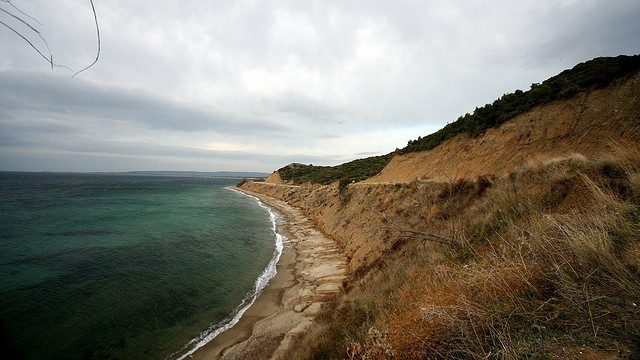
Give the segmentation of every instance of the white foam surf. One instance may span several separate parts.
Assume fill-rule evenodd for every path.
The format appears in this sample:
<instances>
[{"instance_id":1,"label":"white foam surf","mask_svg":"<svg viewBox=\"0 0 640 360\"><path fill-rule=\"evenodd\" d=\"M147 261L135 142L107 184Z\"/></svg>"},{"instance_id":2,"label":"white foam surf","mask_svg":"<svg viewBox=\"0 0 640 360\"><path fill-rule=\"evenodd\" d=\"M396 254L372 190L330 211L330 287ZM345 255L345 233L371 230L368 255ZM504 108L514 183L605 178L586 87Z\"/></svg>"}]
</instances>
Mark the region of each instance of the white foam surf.
<instances>
[{"instance_id":1,"label":"white foam surf","mask_svg":"<svg viewBox=\"0 0 640 360\"><path fill-rule=\"evenodd\" d=\"M186 344L183 348L176 352L167 356L165 359L172 359L181 360L191 356L196 351L211 341L223 332L231 328L238 323L242 316L252 305L277 272L276 266L281 256L287 238L283 234L279 233L279 224L282 220L282 217L272 209L267 206L258 198L254 196L246 194L233 188L228 187L226 188L254 199L259 205L269 213L272 231L275 237L275 248L271 260L255 281L253 289L245 297L241 303L236 308L229 317L218 323L211 326Z\"/></svg>"}]
</instances>

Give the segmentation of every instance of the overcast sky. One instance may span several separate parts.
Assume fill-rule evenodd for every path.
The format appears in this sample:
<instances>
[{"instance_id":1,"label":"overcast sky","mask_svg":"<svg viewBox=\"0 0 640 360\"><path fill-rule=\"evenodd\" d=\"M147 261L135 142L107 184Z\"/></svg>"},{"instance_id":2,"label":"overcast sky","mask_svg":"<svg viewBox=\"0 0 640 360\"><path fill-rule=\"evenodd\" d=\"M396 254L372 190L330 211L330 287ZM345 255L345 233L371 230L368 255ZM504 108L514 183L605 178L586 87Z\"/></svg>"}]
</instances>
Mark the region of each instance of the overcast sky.
<instances>
[{"instance_id":1,"label":"overcast sky","mask_svg":"<svg viewBox=\"0 0 640 360\"><path fill-rule=\"evenodd\" d=\"M100 58L94 66L72 78L73 73L91 64L96 55L97 41L93 14L89 0L1 0L0 20L30 40L45 56L53 55L54 62L70 68L53 68L29 44L4 25L0 24L0 170L53 171L126 171L131 170L272 171L292 162L332 165L362 157L384 154L405 146L407 141L430 133L506 93L524 89L592 57L640 54L640 0L519 0L330 1L94 0L101 36ZM46 44L35 33L6 12L15 14L40 32Z\"/></svg>"}]
</instances>

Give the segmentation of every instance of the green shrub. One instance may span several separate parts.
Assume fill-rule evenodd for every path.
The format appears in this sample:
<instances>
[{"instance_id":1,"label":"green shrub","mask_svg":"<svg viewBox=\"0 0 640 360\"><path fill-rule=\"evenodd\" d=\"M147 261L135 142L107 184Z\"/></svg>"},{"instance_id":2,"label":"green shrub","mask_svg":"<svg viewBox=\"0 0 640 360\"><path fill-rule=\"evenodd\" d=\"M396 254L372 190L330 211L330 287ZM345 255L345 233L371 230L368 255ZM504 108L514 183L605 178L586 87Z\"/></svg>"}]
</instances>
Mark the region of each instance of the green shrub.
<instances>
[{"instance_id":1,"label":"green shrub","mask_svg":"<svg viewBox=\"0 0 640 360\"><path fill-rule=\"evenodd\" d=\"M284 181L292 181L297 184L308 182L327 185L338 181L345 187L347 183L362 181L379 173L388 163L392 157L393 153L385 155L359 159L335 166L322 166L306 165L297 163L291 164L277 170Z\"/></svg>"},{"instance_id":2,"label":"green shrub","mask_svg":"<svg viewBox=\"0 0 640 360\"><path fill-rule=\"evenodd\" d=\"M621 55L617 57L601 57L580 64L540 83L534 83L528 91L517 90L513 93L504 95L492 103L476 109L473 113L460 116L455 122L447 124L444 128L430 135L409 141L405 148L398 150L399 154L428 150L431 150L443 142L459 134L467 132L476 137L481 136L487 129L497 127L506 121L535 107L555 100L569 98L582 91L597 89L607 86L614 80L635 73L640 70L640 55L629 56Z\"/></svg>"},{"instance_id":3,"label":"green shrub","mask_svg":"<svg viewBox=\"0 0 640 360\"><path fill-rule=\"evenodd\" d=\"M468 113L434 133L408 142L407 146L385 155L359 159L336 166L319 166L299 164L290 164L278 170L283 180L298 184L307 182L321 184L326 184L345 181L346 183L362 181L379 173L388 163L394 155L430 150L459 134L468 133L475 137L482 136L487 129L498 127L506 121L535 107L555 100L570 98L580 92L605 87L615 80L640 71L640 55L629 56L621 55L617 57L601 57L580 64L540 83L534 83L528 91L517 90L513 93L505 94L492 103L476 109L472 114Z\"/></svg>"}]
</instances>

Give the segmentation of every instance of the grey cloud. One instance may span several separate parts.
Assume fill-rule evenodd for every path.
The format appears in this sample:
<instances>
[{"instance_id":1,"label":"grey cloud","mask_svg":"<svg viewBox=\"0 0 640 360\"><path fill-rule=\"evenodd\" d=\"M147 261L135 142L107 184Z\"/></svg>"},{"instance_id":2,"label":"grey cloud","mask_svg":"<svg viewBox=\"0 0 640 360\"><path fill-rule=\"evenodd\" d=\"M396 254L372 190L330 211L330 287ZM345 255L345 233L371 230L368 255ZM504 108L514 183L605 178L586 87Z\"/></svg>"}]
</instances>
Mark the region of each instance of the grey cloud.
<instances>
[{"instance_id":1,"label":"grey cloud","mask_svg":"<svg viewBox=\"0 0 640 360\"><path fill-rule=\"evenodd\" d=\"M37 116L54 116L118 120L132 123L150 129L162 129L188 132L212 130L223 133L271 132L283 129L273 124L243 118L236 115L194 109L174 102L166 98L154 97L147 94L95 84L86 81L56 76L48 76L41 73L21 73L0 71L0 106L4 117L19 113L27 117L29 112Z\"/></svg>"},{"instance_id":2,"label":"grey cloud","mask_svg":"<svg viewBox=\"0 0 640 360\"><path fill-rule=\"evenodd\" d=\"M252 163L254 168L260 166L260 171L271 171L292 162L301 162L321 164L336 164L338 158L329 156L312 156L294 153L286 155L273 155L262 153L234 151L219 151L157 144L105 141L93 141L89 139L75 139L75 142L59 142L55 140L44 144L21 144L19 151L11 151L11 148L0 148L6 153L0 161L0 167L11 170L20 170L20 160L32 156L47 158L61 157L83 159L82 161L75 161L57 170L64 171L82 171L82 167L91 171L97 171L101 168L96 166L95 159L107 159L113 161L125 163L131 159L142 159L149 162L149 166L125 168L129 170L141 169L154 170L161 170L165 168L154 163L160 159L173 158L178 163L188 164L196 161L213 164L219 163L238 164ZM103 168L107 170L118 170L109 168ZM45 170L55 170L53 167ZM121 167L120 171L126 169Z\"/></svg>"},{"instance_id":3,"label":"grey cloud","mask_svg":"<svg viewBox=\"0 0 640 360\"><path fill-rule=\"evenodd\" d=\"M544 73L540 80L545 80L544 76L553 76L560 71L597 56L635 55L640 51L637 40L640 36L640 24L637 20L640 16L640 2L629 0L621 0L616 2L596 1L575 1L564 5L554 2L550 6L542 7L527 21L528 27L523 27L514 39L523 41L517 44L517 50L502 59L493 58L506 66L516 66L525 70L532 69L543 69Z\"/></svg>"},{"instance_id":4,"label":"grey cloud","mask_svg":"<svg viewBox=\"0 0 640 360\"><path fill-rule=\"evenodd\" d=\"M194 0L187 2L156 0L113 0L96 4L103 37L101 59L95 67L72 80L68 71L48 69L47 63L14 34L0 30L0 170L3 159L14 158L14 164L63 165L76 159L87 166L106 166L139 167L209 169L219 166L230 169L237 163L249 170L269 171L293 161L326 164L378 153L381 143L387 144L415 129L435 129L506 93L528 86L593 57L638 53L640 3L636 0L528 0L456 1L444 0L384 2L376 1L320 1L275 0L267 2ZM73 68L85 66L95 53L95 35L87 3L35 0L24 3L26 10L44 24L42 30L56 58ZM213 151L208 149L255 149L251 152ZM409 138L401 138L395 146L403 146ZM428 135L417 132L409 137Z\"/></svg>"},{"instance_id":5,"label":"grey cloud","mask_svg":"<svg viewBox=\"0 0 640 360\"><path fill-rule=\"evenodd\" d=\"M275 105L275 110L282 112L296 115L303 119L308 119L317 123L318 121L323 122L331 121L336 122L347 117L349 115L348 110L339 108L329 103L323 102L306 95L299 92L289 92L282 97L274 101Z\"/></svg>"}]
</instances>

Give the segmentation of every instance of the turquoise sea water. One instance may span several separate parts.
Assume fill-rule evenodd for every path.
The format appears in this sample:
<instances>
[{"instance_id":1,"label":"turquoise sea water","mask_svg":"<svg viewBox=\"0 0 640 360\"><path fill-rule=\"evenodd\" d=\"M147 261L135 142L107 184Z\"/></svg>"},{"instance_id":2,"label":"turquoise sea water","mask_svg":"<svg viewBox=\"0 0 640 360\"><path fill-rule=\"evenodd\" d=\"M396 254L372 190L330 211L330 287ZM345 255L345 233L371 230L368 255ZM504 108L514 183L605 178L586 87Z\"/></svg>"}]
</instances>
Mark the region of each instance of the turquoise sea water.
<instances>
[{"instance_id":1,"label":"turquoise sea water","mask_svg":"<svg viewBox=\"0 0 640 360\"><path fill-rule=\"evenodd\" d=\"M72 174L0 173L0 335L5 347L19 357L30 359L178 359L234 321L273 274L281 246L275 244L283 239L275 232L277 216L252 198L227 188L239 180L233 179Z\"/></svg>"}]
</instances>

